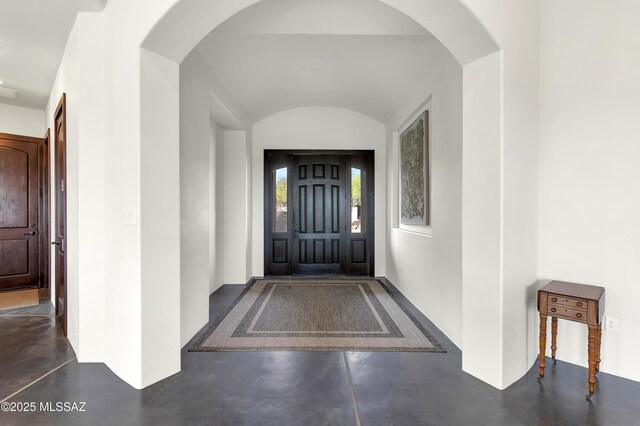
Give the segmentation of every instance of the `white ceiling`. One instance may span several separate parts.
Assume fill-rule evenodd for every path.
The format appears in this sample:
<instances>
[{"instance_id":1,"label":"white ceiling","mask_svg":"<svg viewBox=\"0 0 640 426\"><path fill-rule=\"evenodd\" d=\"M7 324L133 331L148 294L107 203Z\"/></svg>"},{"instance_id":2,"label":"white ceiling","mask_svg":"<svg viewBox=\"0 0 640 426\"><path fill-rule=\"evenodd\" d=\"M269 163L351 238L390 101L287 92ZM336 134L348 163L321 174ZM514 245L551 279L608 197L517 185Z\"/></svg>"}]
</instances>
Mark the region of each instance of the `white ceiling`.
<instances>
[{"instance_id":1,"label":"white ceiling","mask_svg":"<svg viewBox=\"0 0 640 426\"><path fill-rule=\"evenodd\" d=\"M387 122L416 83L423 80L436 59L445 51L444 46L413 20L382 3L368 0L265 0L243 11L222 24L204 39L197 48L220 83L250 120L256 121L280 111L301 106L333 106L355 110L382 122Z\"/></svg>"},{"instance_id":2,"label":"white ceiling","mask_svg":"<svg viewBox=\"0 0 640 426\"><path fill-rule=\"evenodd\" d=\"M44 109L62 57L68 36L78 12L99 11L103 9L105 1L101 0L0 0L0 80L4 82L3 87L18 90L17 99L13 100L0 97L0 103L3 103L39 109Z\"/></svg>"},{"instance_id":3,"label":"white ceiling","mask_svg":"<svg viewBox=\"0 0 640 426\"><path fill-rule=\"evenodd\" d=\"M200 51L216 77L238 105L253 122L277 112L291 108L311 105L340 107L355 110L385 123L397 109L402 99L412 88L412 83L421 80L442 51L440 43L428 36L278 35L217 35L208 37Z\"/></svg>"}]
</instances>

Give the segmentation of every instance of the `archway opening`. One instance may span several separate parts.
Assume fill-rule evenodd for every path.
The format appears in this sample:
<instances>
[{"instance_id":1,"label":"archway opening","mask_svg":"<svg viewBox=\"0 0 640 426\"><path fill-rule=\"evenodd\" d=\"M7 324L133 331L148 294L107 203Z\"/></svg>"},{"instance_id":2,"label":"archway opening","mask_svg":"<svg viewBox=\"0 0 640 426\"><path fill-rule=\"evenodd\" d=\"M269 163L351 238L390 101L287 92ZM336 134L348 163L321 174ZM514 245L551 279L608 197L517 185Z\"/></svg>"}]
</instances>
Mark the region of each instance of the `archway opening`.
<instances>
[{"instance_id":1,"label":"archway opening","mask_svg":"<svg viewBox=\"0 0 640 426\"><path fill-rule=\"evenodd\" d=\"M410 31L427 33L438 40L461 67L459 144L459 195L460 253L459 280L460 286L459 343L463 348L463 368L497 387L501 386L501 332L497 331L492 342L480 339L479 313L464 307L489 289L483 284L490 283L491 299L499 310L500 290L491 282L496 278L490 266L499 262L499 251L486 249L487 241L499 239L500 229L494 218L500 216L499 201L501 122L501 64L497 46L485 29L462 3L442 0L425 1L418 4L401 0L360 0L386 17L391 9L417 23ZM144 163L150 147L144 142L153 140L153 149L164 146L175 152L179 140L191 129L181 125L177 105L180 99L178 66L208 34L217 29L222 31L214 36L236 42L243 37L235 36L231 17L236 15L247 22L254 22L271 8L288 7L293 3L281 0L246 1L232 6L223 1L209 2L181 0L157 23L142 45L141 79L142 156L143 192L153 190L154 178L169 170L181 177L181 185L186 183L178 158L164 158L160 161ZM237 227L245 232L237 238L239 254L244 251L244 263L232 266L247 277L253 275L255 261L261 257L253 238L256 215L250 214L263 206L253 204L254 140L263 136L254 132L272 124L270 119L297 107L295 99L284 103L290 108L281 113L282 107L273 101L251 113L227 100L224 88L210 91L205 110L209 140L222 132L227 133L222 143L232 145L233 156L246 167L239 170L237 178L247 190L234 200L240 208ZM203 312L202 293L212 288L206 269L189 267L183 264L180 268L181 279L180 340L184 344ZM431 101L422 93L412 107L391 107L397 117L387 118L382 135L384 142L383 156L393 152L393 141L407 120ZM198 244L210 244L209 238L196 237L197 228L192 228L193 237L173 233L183 258L192 260ZM157 259L175 256L175 250L160 250L144 242L148 236L142 231L143 251ZM161 205L167 201L148 197L141 207L152 217L155 205ZM393 197L393 180L389 181L385 178L381 185L385 190L385 198ZM212 132L209 118L213 110L221 116ZM359 97L363 104L354 108L365 110L377 102ZM262 32L275 31L272 20L264 20ZM360 22L360 33L373 32L366 22ZM289 23L291 35L305 30ZM386 228L393 220L384 220L384 236L392 234ZM166 280L161 286L169 289L177 283ZM397 261L393 267L402 272L405 266ZM174 106L157 107L159 99ZM328 21L334 32L339 19ZM203 154L196 149L191 153L195 158ZM196 287L186 287L185 282L198 283ZM188 158L183 151L180 146L180 159ZM372 108L371 115L384 114ZM163 123L162 133L154 124ZM495 361L491 366L485 362L492 357ZM146 274L142 265L143 289ZM388 28L393 28L394 22L387 22ZM327 108L315 100L316 106ZM288 27L284 18L281 27ZM214 87L219 81L208 82ZM296 2L303 7L307 2ZM380 31L378 23L372 26Z\"/></svg>"}]
</instances>

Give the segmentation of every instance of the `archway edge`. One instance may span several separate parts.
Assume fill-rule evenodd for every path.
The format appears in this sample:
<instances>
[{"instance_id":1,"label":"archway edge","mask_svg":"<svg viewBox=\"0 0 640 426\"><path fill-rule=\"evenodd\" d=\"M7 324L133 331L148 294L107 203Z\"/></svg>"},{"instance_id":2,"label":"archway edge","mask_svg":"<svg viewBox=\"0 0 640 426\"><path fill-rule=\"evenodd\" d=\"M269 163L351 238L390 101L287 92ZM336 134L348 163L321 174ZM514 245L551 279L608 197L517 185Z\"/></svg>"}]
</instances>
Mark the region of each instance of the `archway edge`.
<instances>
[{"instance_id":1,"label":"archway edge","mask_svg":"<svg viewBox=\"0 0 640 426\"><path fill-rule=\"evenodd\" d=\"M451 53L461 65L465 65L492 52L499 50L499 46L486 28L461 0L371 0L380 2L395 9L413 19L437 38ZM142 43L143 47L178 63L182 61L204 37L219 25L236 14L253 5L266 0L176 0L173 4L157 23L152 28Z\"/></svg>"},{"instance_id":2,"label":"archway edge","mask_svg":"<svg viewBox=\"0 0 640 426\"><path fill-rule=\"evenodd\" d=\"M463 155L462 187L463 246L462 285L463 370L501 390L510 384L512 377L525 375L527 367L512 368L509 383L504 380L503 262L504 80L504 53L481 22L466 6L472 0L378 0L411 18L424 27L446 47L463 67ZM180 370L180 329L172 325L181 324L180 297L180 252L180 211L174 207L179 204L180 192L175 183L180 181L179 154L157 156L157 152L176 152L180 138L179 101L179 63L211 30L242 10L265 0L164 0L160 8L168 11L160 18L148 17L149 31L143 42L129 39L132 47L140 50L140 163L141 225L140 240L142 257L154 261L141 264L142 311L144 311L142 352L157 354L155 358L140 358L140 376L130 381L135 386L145 387ZM157 274L157 264L170 265L170 273ZM120 115L120 125L137 117ZM518 362L511 359L510 365L524 366L526 361ZM135 73L123 73L123 78L135 78ZM163 235L163 244L157 244L157 235Z\"/></svg>"}]
</instances>

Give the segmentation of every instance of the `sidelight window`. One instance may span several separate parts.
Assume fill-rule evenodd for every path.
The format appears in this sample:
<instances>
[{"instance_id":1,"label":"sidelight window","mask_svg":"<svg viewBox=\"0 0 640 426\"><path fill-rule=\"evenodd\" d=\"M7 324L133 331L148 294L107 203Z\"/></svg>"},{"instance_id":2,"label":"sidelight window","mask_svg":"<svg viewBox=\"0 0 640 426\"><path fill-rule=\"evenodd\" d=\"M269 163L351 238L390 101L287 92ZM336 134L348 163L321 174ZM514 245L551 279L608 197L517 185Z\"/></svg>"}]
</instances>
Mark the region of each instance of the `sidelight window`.
<instances>
[{"instance_id":1,"label":"sidelight window","mask_svg":"<svg viewBox=\"0 0 640 426\"><path fill-rule=\"evenodd\" d=\"M273 184L274 192L273 196L274 220L274 232L287 232L288 220L288 194L287 167L275 170L273 173Z\"/></svg>"},{"instance_id":2,"label":"sidelight window","mask_svg":"<svg viewBox=\"0 0 640 426\"><path fill-rule=\"evenodd\" d=\"M357 168L351 168L351 233L358 233L362 232L362 216L362 192L361 188L362 174L361 170Z\"/></svg>"}]
</instances>

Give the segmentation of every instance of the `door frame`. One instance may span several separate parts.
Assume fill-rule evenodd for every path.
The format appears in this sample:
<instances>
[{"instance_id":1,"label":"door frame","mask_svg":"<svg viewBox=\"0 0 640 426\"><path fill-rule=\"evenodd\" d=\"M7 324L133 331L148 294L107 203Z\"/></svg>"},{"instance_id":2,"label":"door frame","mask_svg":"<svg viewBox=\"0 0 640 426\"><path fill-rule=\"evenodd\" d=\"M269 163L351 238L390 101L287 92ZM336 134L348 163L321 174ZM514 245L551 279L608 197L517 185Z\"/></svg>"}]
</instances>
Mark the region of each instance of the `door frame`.
<instances>
[{"instance_id":1,"label":"door frame","mask_svg":"<svg viewBox=\"0 0 640 426\"><path fill-rule=\"evenodd\" d=\"M40 181L41 185L40 201L41 205L40 212L39 249L41 257L40 260L41 269L40 274L41 281L40 294L40 299L49 299L51 292L50 275L51 277L50 264L50 257L51 253L50 244L50 236L51 200L50 193L51 189L50 184L50 129L47 128L44 139L42 141L40 152L40 165L39 170L41 173Z\"/></svg>"},{"instance_id":2,"label":"door frame","mask_svg":"<svg viewBox=\"0 0 640 426\"><path fill-rule=\"evenodd\" d=\"M54 113L53 119L54 127L54 150L57 149L58 133L55 128L58 117L61 117L61 130L63 134L64 144L64 157L65 197L65 201L62 208L64 219L64 227L65 237L63 253L64 252L63 262L64 274L63 286L64 288L64 299L62 327L66 337L67 335L68 311L68 287L67 283L68 269L68 243L67 234L68 230L67 213L67 190L68 185L67 178L67 131L66 108L66 93L63 93ZM55 239L57 239L58 204L59 200L56 196L56 201L55 218L52 225L53 226ZM59 297L55 293L55 299L56 317L59 310ZM56 178L54 178L53 183L56 184L57 175L58 171L55 167L55 156L54 158L54 171ZM53 155L58 155L55 151ZM56 193L54 188L54 194Z\"/></svg>"},{"instance_id":3,"label":"door frame","mask_svg":"<svg viewBox=\"0 0 640 426\"><path fill-rule=\"evenodd\" d=\"M367 209L362 217L364 228L364 232L354 235L351 230L351 226L347 228L348 240L349 244L345 252L347 256L346 271L346 275L356 275L373 277L375 274L375 150L365 150L355 152L348 156L346 165L347 169L348 183L352 179L351 170L355 168L361 169L361 198L366 201ZM355 263L352 256L353 248L353 243L359 235L362 242L362 234L364 234L366 253L370 258L364 263ZM351 185L348 185L348 196L351 200Z\"/></svg>"},{"instance_id":4,"label":"door frame","mask_svg":"<svg viewBox=\"0 0 640 426\"><path fill-rule=\"evenodd\" d=\"M354 268L350 262L346 262L346 268L344 272L347 275L374 276L375 264L375 150L324 150L312 149L308 150L294 149L264 149L264 179L263 183L264 197L263 215L264 229L264 244L263 275L292 275L293 249L293 214L288 215L287 251L288 263L276 271L269 269L272 248L270 244L272 240L271 205L272 199L271 188L272 170L274 166L285 166L292 170L295 156L345 156L347 175L351 177L350 168L354 166L367 169L368 174L367 183L362 189L362 197L366 199L369 207L366 212L367 234L366 240L368 257L365 269ZM293 185L294 179L290 178L287 183L288 194L293 194ZM347 182L346 194L350 199L351 193L351 186ZM348 245L351 235L348 229L344 244ZM289 210L291 211L293 196L288 197ZM348 256L350 252L349 248L343 251L343 256Z\"/></svg>"},{"instance_id":5,"label":"door frame","mask_svg":"<svg viewBox=\"0 0 640 426\"><path fill-rule=\"evenodd\" d=\"M49 238L50 206L50 177L49 173L50 167L49 143L50 139L50 132L48 128L44 138L40 138L6 133L0 133L0 138L29 143L34 143L38 145L38 163L37 167L38 171L38 237L38 281L39 295L41 299L49 297L50 287L50 253Z\"/></svg>"},{"instance_id":6,"label":"door frame","mask_svg":"<svg viewBox=\"0 0 640 426\"><path fill-rule=\"evenodd\" d=\"M273 232L271 211L271 207L273 200L273 195L271 189L272 169L277 168L287 167L288 170L292 170L293 162L293 157L289 151L281 150L264 150L264 207L263 211L264 229L264 254L263 275L266 276L270 274L277 275L292 275L292 255L291 251L293 240L291 231L293 224L293 215L287 214L287 234L286 238L287 250L287 262L269 267L270 259L272 255L273 247ZM292 179L288 177L287 182L287 202L289 211L292 204L291 196L293 186ZM282 240L286 239L281 237Z\"/></svg>"}]
</instances>

